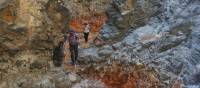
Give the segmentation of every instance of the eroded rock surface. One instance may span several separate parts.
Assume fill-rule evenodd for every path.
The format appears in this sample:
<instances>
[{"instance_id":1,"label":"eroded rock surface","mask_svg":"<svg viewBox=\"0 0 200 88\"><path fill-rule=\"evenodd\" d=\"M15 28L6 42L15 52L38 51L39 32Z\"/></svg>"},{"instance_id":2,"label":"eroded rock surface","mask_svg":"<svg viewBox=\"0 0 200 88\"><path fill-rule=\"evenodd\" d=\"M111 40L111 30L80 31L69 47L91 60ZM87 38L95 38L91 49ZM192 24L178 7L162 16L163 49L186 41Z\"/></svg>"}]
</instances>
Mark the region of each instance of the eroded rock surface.
<instances>
[{"instance_id":1,"label":"eroded rock surface","mask_svg":"<svg viewBox=\"0 0 200 88\"><path fill-rule=\"evenodd\" d=\"M200 85L199 79L200 65L200 44L199 46L200 40L200 4L199 0L124 0L57 0L1 0L0 3L0 77L0 88L57 88L86 88L90 87L105 88L109 87L124 88L144 87L177 88L184 87L189 88L194 87L198 88ZM90 23L94 23L92 34L88 48L80 46L79 51L79 66L77 66L77 74L67 68L57 67L59 68L54 67L52 60L52 51L63 38L63 34L68 31L70 25L78 29L75 31L82 32L82 24L86 21L91 21L91 19L96 19ZM105 42L104 45L98 46L93 45L93 41L97 36L102 38ZM128 73L129 69L134 69L134 71ZM116 65L113 61L120 62ZM73 22L78 20L82 22ZM83 37L80 32L80 37ZM81 38L81 44L83 41Z\"/></svg>"}]
</instances>

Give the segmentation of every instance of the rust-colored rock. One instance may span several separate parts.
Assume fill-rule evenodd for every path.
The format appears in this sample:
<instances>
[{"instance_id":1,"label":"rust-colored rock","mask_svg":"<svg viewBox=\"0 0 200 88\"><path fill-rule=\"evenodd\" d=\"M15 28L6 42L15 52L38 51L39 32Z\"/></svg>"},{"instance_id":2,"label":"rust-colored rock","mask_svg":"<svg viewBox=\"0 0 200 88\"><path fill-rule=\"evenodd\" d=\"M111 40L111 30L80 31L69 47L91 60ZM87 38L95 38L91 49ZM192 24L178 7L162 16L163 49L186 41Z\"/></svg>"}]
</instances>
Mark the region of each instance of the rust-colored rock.
<instances>
[{"instance_id":1,"label":"rust-colored rock","mask_svg":"<svg viewBox=\"0 0 200 88\"><path fill-rule=\"evenodd\" d=\"M97 70L95 67L97 65L91 66L87 68L82 72L80 72L80 73L88 75L89 77L93 76L92 77L100 80L109 88L147 88L156 88L160 86L160 81L157 76L156 72L152 71L153 70L149 70L144 66L138 66L141 68L136 68L138 67L137 65L133 65L125 66L119 63L113 62L111 66L105 65L100 67L100 65Z\"/></svg>"}]
</instances>

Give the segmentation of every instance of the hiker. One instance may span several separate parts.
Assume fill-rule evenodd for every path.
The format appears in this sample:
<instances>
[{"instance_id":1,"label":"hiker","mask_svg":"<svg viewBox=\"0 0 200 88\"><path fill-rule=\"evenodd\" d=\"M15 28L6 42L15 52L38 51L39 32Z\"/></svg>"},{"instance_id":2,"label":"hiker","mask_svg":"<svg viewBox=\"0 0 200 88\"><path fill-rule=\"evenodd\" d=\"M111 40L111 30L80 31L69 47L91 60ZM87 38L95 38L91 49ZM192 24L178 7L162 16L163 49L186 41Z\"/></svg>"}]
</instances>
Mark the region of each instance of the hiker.
<instances>
[{"instance_id":1,"label":"hiker","mask_svg":"<svg viewBox=\"0 0 200 88\"><path fill-rule=\"evenodd\" d=\"M62 40L58 45L58 46L54 48L53 53L53 62L55 66L60 67L62 64L64 56L64 52L63 47L64 42Z\"/></svg>"},{"instance_id":2,"label":"hiker","mask_svg":"<svg viewBox=\"0 0 200 88\"><path fill-rule=\"evenodd\" d=\"M88 41L89 33L91 29L90 24L88 23L84 24L86 25L84 31L84 37L86 44Z\"/></svg>"},{"instance_id":3,"label":"hiker","mask_svg":"<svg viewBox=\"0 0 200 88\"><path fill-rule=\"evenodd\" d=\"M71 58L72 64L73 65L75 65L78 57L78 40L79 40L78 36L75 31L71 30L70 29L69 35L69 39L68 39L70 47Z\"/></svg>"}]
</instances>

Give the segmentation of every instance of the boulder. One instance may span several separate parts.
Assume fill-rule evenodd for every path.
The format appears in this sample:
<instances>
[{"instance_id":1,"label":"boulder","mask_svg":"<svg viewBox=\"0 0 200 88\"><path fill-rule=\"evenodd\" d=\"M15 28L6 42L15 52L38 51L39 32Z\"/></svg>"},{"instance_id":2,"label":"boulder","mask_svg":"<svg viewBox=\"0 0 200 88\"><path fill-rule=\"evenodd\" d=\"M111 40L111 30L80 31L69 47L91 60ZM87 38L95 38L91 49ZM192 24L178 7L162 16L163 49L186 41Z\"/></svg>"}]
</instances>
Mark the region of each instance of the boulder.
<instances>
[{"instance_id":1,"label":"boulder","mask_svg":"<svg viewBox=\"0 0 200 88\"><path fill-rule=\"evenodd\" d=\"M56 88L55 85L55 84L52 79L46 76L43 77L39 79L33 83L32 88Z\"/></svg>"},{"instance_id":2,"label":"boulder","mask_svg":"<svg viewBox=\"0 0 200 88\"><path fill-rule=\"evenodd\" d=\"M98 49L94 47L92 47L85 49L81 49L79 52L79 56L78 60L81 64L82 63L86 64L94 62L98 62L102 60L103 60L98 54Z\"/></svg>"},{"instance_id":3,"label":"boulder","mask_svg":"<svg viewBox=\"0 0 200 88\"><path fill-rule=\"evenodd\" d=\"M101 38L104 40L111 40L117 37L117 35L119 35L120 34L118 29L114 26L108 25L104 25L101 30L100 35L101 33Z\"/></svg>"},{"instance_id":4,"label":"boulder","mask_svg":"<svg viewBox=\"0 0 200 88\"><path fill-rule=\"evenodd\" d=\"M69 81L73 83L79 82L80 80L79 76L77 74L73 73L69 73L68 76Z\"/></svg>"},{"instance_id":5,"label":"boulder","mask_svg":"<svg viewBox=\"0 0 200 88\"><path fill-rule=\"evenodd\" d=\"M112 48L112 46L106 45L108 46L104 46L98 51L98 55L102 57L102 58L105 57L105 58L112 54L114 52Z\"/></svg>"}]
</instances>

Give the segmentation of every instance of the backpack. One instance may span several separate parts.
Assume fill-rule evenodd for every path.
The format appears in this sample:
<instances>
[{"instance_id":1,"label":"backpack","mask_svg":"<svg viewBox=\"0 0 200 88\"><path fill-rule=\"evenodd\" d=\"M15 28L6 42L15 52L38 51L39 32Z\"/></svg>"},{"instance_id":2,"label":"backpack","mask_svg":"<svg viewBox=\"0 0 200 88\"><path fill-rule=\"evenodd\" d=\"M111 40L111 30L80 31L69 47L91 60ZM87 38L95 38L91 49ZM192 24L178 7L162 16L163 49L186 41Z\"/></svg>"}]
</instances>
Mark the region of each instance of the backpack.
<instances>
[{"instance_id":1,"label":"backpack","mask_svg":"<svg viewBox=\"0 0 200 88\"><path fill-rule=\"evenodd\" d=\"M70 32L69 41L70 46L71 45L75 45L78 44L78 38L75 32Z\"/></svg>"}]
</instances>

